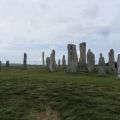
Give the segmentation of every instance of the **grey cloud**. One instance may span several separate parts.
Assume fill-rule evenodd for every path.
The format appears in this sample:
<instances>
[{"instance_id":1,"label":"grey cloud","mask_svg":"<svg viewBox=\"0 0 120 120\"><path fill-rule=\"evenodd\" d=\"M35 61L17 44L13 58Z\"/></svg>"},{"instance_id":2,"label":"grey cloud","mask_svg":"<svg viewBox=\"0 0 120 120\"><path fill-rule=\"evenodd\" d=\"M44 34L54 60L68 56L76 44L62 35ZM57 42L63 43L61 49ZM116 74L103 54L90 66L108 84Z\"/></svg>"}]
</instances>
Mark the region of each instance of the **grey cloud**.
<instances>
[{"instance_id":1,"label":"grey cloud","mask_svg":"<svg viewBox=\"0 0 120 120\"><path fill-rule=\"evenodd\" d=\"M115 18L110 24L111 31L115 33L119 33L120 31L120 16L119 16Z\"/></svg>"},{"instance_id":2,"label":"grey cloud","mask_svg":"<svg viewBox=\"0 0 120 120\"><path fill-rule=\"evenodd\" d=\"M96 33L104 36L108 36L109 35L111 31L109 27L100 27L98 28Z\"/></svg>"},{"instance_id":3,"label":"grey cloud","mask_svg":"<svg viewBox=\"0 0 120 120\"><path fill-rule=\"evenodd\" d=\"M73 19L75 18L69 17L64 17L62 18L57 19L54 21L56 24L60 23L58 24L62 23L64 24L76 21Z\"/></svg>"},{"instance_id":4,"label":"grey cloud","mask_svg":"<svg viewBox=\"0 0 120 120\"><path fill-rule=\"evenodd\" d=\"M48 4L40 3L39 6L40 8L44 9L49 8Z\"/></svg>"},{"instance_id":5,"label":"grey cloud","mask_svg":"<svg viewBox=\"0 0 120 120\"><path fill-rule=\"evenodd\" d=\"M93 5L95 6L92 6L83 10L82 14L84 18L91 19L92 18L93 20L96 16L97 18L97 16L99 13L99 9L97 5Z\"/></svg>"}]
</instances>

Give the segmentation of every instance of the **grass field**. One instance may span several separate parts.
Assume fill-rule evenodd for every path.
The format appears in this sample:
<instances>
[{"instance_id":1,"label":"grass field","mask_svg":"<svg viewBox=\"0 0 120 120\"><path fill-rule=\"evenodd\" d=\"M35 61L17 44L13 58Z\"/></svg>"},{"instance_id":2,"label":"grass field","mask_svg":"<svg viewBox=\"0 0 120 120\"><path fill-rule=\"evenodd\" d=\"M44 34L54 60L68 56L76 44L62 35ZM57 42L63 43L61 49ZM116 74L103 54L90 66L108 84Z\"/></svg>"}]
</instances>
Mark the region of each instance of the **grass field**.
<instances>
[{"instance_id":1,"label":"grass field","mask_svg":"<svg viewBox=\"0 0 120 120\"><path fill-rule=\"evenodd\" d=\"M118 75L114 74L107 74L107 76L100 76L96 73L92 73L84 72L73 74L66 73L61 69L56 72L52 72L46 71L40 68L31 68L27 70L17 69L4 70L0 71L0 120L119 120L120 118L120 80L116 79Z\"/></svg>"}]
</instances>

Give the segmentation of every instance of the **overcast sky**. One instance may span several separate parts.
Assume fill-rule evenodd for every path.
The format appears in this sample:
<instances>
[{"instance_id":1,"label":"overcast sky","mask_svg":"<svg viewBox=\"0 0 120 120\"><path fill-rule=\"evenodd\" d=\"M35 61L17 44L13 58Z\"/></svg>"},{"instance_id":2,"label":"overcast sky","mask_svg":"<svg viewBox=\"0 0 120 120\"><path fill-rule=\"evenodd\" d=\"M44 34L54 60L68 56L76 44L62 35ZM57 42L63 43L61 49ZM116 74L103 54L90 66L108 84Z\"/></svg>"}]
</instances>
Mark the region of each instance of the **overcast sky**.
<instances>
[{"instance_id":1,"label":"overcast sky","mask_svg":"<svg viewBox=\"0 0 120 120\"><path fill-rule=\"evenodd\" d=\"M26 51L27 55L27 62L31 64L41 64L42 52L45 51L45 58L50 56L52 50L55 49L56 53L55 57L57 62L59 58L62 59L62 56L65 55L67 60L67 44L75 44L77 49L78 57L80 56L79 49L79 44L86 41L86 48L87 46L86 53L90 49L95 55L95 60L97 64L99 59L99 54L102 52L106 63L108 60L108 53L110 49L114 49L115 56L115 60L117 60L117 56L120 52L120 0L103 0L105 1L97 0L0 0L0 59L4 64L8 59L12 63L23 63L23 55Z\"/></svg>"}]
</instances>

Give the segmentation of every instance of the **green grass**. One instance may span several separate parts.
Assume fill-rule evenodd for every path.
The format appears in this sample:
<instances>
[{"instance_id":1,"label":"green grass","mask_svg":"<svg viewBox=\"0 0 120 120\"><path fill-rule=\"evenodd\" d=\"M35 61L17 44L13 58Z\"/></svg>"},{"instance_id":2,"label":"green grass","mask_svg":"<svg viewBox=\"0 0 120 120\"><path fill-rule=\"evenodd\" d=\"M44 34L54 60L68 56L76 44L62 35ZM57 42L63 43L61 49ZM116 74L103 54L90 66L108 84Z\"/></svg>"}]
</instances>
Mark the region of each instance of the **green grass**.
<instances>
[{"instance_id":1,"label":"green grass","mask_svg":"<svg viewBox=\"0 0 120 120\"><path fill-rule=\"evenodd\" d=\"M120 118L120 80L116 79L118 75L114 74L107 74L107 76L101 76L97 75L97 72L93 73L87 73L89 72L82 73L78 73L74 74L66 73L61 69L56 72L51 72L43 70L40 68L31 68L27 70L17 69L4 70L0 71L0 120L83 120L119 120Z\"/></svg>"}]
</instances>

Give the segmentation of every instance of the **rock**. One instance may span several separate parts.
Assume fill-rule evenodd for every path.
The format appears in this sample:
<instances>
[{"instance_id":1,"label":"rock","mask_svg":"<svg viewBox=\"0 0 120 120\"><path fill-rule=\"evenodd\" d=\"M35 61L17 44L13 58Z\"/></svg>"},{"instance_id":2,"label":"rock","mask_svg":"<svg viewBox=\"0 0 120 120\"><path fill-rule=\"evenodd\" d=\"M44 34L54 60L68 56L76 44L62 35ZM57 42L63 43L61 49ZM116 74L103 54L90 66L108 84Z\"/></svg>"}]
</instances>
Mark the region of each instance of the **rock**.
<instances>
[{"instance_id":1,"label":"rock","mask_svg":"<svg viewBox=\"0 0 120 120\"><path fill-rule=\"evenodd\" d=\"M78 61L77 49L76 52L76 60Z\"/></svg>"},{"instance_id":2,"label":"rock","mask_svg":"<svg viewBox=\"0 0 120 120\"><path fill-rule=\"evenodd\" d=\"M60 58L58 61L58 65L57 67L59 70L60 66Z\"/></svg>"},{"instance_id":3,"label":"rock","mask_svg":"<svg viewBox=\"0 0 120 120\"><path fill-rule=\"evenodd\" d=\"M45 67L44 58L44 52L42 52L42 61L43 65L42 63L43 69Z\"/></svg>"},{"instance_id":4,"label":"rock","mask_svg":"<svg viewBox=\"0 0 120 120\"><path fill-rule=\"evenodd\" d=\"M62 67L64 71L66 68L66 64L65 55L63 55L62 62Z\"/></svg>"},{"instance_id":5,"label":"rock","mask_svg":"<svg viewBox=\"0 0 120 120\"><path fill-rule=\"evenodd\" d=\"M28 54L24 53L23 64L23 69L26 70L27 68L27 55Z\"/></svg>"},{"instance_id":6,"label":"rock","mask_svg":"<svg viewBox=\"0 0 120 120\"><path fill-rule=\"evenodd\" d=\"M46 70L49 70L50 58L48 56L46 59Z\"/></svg>"},{"instance_id":7,"label":"rock","mask_svg":"<svg viewBox=\"0 0 120 120\"><path fill-rule=\"evenodd\" d=\"M102 53L100 53L99 64L98 62L99 66L98 73L100 75L104 75L102 76L106 75L105 63L104 58L102 55Z\"/></svg>"},{"instance_id":8,"label":"rock","mask_svg":"<svg viewBox=\"0 0 120 120\"><path fill-rule=\"evenodd\" d=\"M87 53L87 67L89 72L94 72L96 70L95 67L95 56L90 50L90 48Z\"/></svg>"},{"instance_id":9,"label":"rock","mask_svg":"<svg viewBox=\"0 0 120 120\"><path fill-rule=\"evenodd\" d=\"M114 65L115 63L115 67L117 70L118 66L117 68L117 62L115 60Z\"/></svg>"},{"instance_id":10,"label":"rock","mask_svg":"<svg viewBox=\"0 0 120 120\"><path fill-rule=\"evenodd\" d=\"M86 43L84 42L79 44L80 53L79 66L81 68L86 68L87 67L86 60Z\"/></svg>"},{"instance_id":11,"label":"rock","mask_svg":"<svg viewBox=\"0 0 120 120\"><path fill-rule=\"evenodd\" d=\"M119 68L117 66L117 62L115 60L114 64L116 69ZM107 61L106 66L108 66L108 62Z\"/></svg>"},{"instance_id":12,"label":"rock","mask_svg":"<svg viewBox=\"0 0 120 120\"><path fill-rule=\"evenodd\" d=\"M55 59L55 50L52 50L52 52L50 56L50 59L49 70L53 72L56 71L56 67L57 67Z\"/></svg>"},{"instance_id":13,"label":"rock","mask_svg":"<svg viewBox=\"0 0 120 120\"><path fill-rule=\"evenodd\" d=\"M116 70L114 62L114 50L112 48L108 54L109 58L108 67L108 72L111 73L116 73Z\"/></svg>"},{"instance_id":14,"label":"rock","mask_svg":"<svg viewBox=\"0 0 120 120\"><path fill-rule=\"evenodd\" d=\"M9 67L9 60L7 60L6 63L6 68L8 71Z\"/></svg>"},{"instance_id":15,"label":"rock","mask_svg":"<svg viewBox=\"0 0 120 120\"><path fill-rule=\"evenodd\" d=\"M66 72L75 73L76 73L78 69L77 56L76 49L76 45L72 44L68 44L67 46L68 50L68 65L66 69Z\"/></svg>"},{"instance_id":16,"label":"rock","mask_svg":"<svg viewBox=\"0 0 120 120\"><path fill-rule=\"evenodd\" d=\"M120 79L120 54L118 54L117 62L118 68L117 72L118 74L117 78Z\"/></svg>"}]
</instances>

